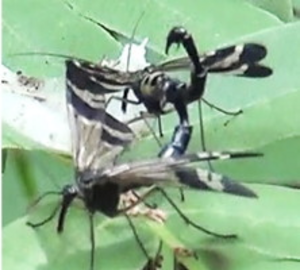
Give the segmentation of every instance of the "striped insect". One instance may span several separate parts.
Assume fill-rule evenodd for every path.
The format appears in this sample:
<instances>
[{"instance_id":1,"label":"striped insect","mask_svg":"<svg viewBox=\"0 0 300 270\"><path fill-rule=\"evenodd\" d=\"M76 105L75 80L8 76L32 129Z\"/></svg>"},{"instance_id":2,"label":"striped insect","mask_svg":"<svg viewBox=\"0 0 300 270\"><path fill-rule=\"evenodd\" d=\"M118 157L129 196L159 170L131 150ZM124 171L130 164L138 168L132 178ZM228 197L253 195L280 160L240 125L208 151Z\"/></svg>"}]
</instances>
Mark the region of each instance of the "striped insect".
<instances>
[{"instance_id":1,"label":"striped insect","mask_svg":"<svg viewBox=\"0 0 300 270\"><path fill-rule=\"evenodd\" d=\"M210 106L222 112L234 115L238 115L242 111L229 112L218 107L212 104L203 98L207 75L212 73L231 74L241 77L254 78L263 78L272 75L272 69L260 63L267 55L267 49L264 45L255 43L248 43L229 46L205 53L199 54L192 36L187 30L182 27L174 27L169 32L167 38L165 52L168 54L170 47L174 44L182 44L188 55L188 56L166 61L158 64L148 66L143 69L135 71L121 71L102 63L96 63L77 58L79 65L76 67L86 76L85 80L93 87L96 87L102 94L124 91L122 98L114 97L122 102L122 111L127 112L127 104L144 104L148 113L156 115L157 117L170 111L166 106L169 104L173 105L180 117L180 123L188 122L188 115L186 105L200 99ZM168 74L179 70L191 70L189 83L177 79ZM41 55L55 56L72 59L75 58L70 56L47 53L40 53ZM127 98L131 88L138 100L132 100ZM111 34L102 24L95 22L106 31ZM25 55L33 55L30 53L25 53ZM34 56L39 53L33 53Z\"/></svg>"},{"instance_id":2,"label":"striped insect","mask_svg":"<svg viewBox=\"0 0 300 270\"><path fill-rule=\"evenodd\" d=\"M123 98L115 97L122 101L122 110L126 112L128 103L133 104L144 104L148 113L159 116L170 111L166 109L168 103L172 104L178 113L180 118L180 123L188 122L187 104L201 99L209 105L223 112L236 115L242 111L232 112L228 112L217 107L202 98L205 88L206 79L208 74L213 73L232 74L243 77L256 78L262 78L272 75L272 69L259 63L267 56L267 50L264 45L253 43L248 43L226 47L200 55L199 54L192 37L183 27L173 27L168 35L166 45L166 54L174 43L182 44L186 51L188 56L164 62L157 65L151 65L141 70L134 72L124 72L115 70L107 66L100 65L86 61L80 61L80 68L85 72L88 80L95 84L99 84L99 89L104 89L103 93L110 92L124 91ZM168 75L167 73L184 69L191 70L191 76L189 84ZM131 100L127 98L131 88L138 100Z\"/></svg>"},{"instance_id":3,"label":"striped insect","mask_svg":"<svg viewBox=\"0 0 300 270\"><path fill-rule=\"evenodd\" d=\"M195 162L219 159L257 157L260 153L244 152L203 152L173 157L173 151L169 151L171 144L160 152L162 158L115 165L116 158L134 139L133 133L127 125L120 122L105 111L105 97L99 90L87 81L85 74L78 72L80 63L76 60L66 60L66 86L67 104L73 144L73 156L75 171L75 183L65 186L59 193L62 197L62 202L49 217L38 223L27 222L30 226L35 228L43 225L52 219L58 213L57 233L61 233L64 228L64 224L67 212L74 199L82 200L89 214L91 243L91 252L90 269L94 269L94 260L95 248L93 218L95 213L99 212L110 217L114 217L120 214L124 214L151 193L155 191L160 191L182 218L190 225L206 233L217 237L228 238L237 237L233 234L219 234L206 229L200 226L186 217L169 197L162 187L170 185L184 186L201 190L214 190L249 197L256 197L255 193L250 189L224 176L199 169L192 168L187 165ZM130 191L135 190L140 187L149 187L154 187L137 199L136 203L128 207L120 208L120 197ZM182 143L182 147L186 148L189 141L189 129L180 125L175 131L175 139Z\"/></svg>"},{"instance_id":4,"label":"striped insect","mask_svg":"<svg viewBox=\"0 0 300 270\"><path fill-rule=\"evenodd\" d=\"M266 47L260 44L252 43L248 43L226 47L200 55L197 50L192 36L182 27L173 27L167 36L166 49L167 54L172 44L182 44L189 56L168 61L155 65L151 65L143 69L135 71L121 71L108 66L103 63L95 63L85 60L77 58L76 72L82 76L87 84L91 87L98 90L102 94L110 94L116 92L123 91L123 97L114 96L113 98L122 101L121 109L125 112L127 111L127 104L144 104L148 113L142 113L141 116L131 120L127 123L131 123L150 114L158 116L159 123L159 131L162 136L162 126L160 116L167 113L175 108L179 116L181 125L189 126L189 117L187 105L197 100L201 100L210 106L224 113L234 115L239 115L242 111L229 112L218 107L212 104L203 98L207 75L211 73L233 74L240 77L257 78L263 78L272 75L272 69L260 63L266 56L267 52ZM190 83L171 77L169 73L179 70L190 70ZM202 150L206 150L202 117L201 116L200 121ZM129 89L132 89L137 99L133 100L128 98ZM62 55L40 53L44 55L60 56L65 58L74 59L73 57ZM99 23L95 22L105 30L112 34L106 27ZM168 105L173 105L173 109L169 109Z\"/></svg>"}]
</instances>

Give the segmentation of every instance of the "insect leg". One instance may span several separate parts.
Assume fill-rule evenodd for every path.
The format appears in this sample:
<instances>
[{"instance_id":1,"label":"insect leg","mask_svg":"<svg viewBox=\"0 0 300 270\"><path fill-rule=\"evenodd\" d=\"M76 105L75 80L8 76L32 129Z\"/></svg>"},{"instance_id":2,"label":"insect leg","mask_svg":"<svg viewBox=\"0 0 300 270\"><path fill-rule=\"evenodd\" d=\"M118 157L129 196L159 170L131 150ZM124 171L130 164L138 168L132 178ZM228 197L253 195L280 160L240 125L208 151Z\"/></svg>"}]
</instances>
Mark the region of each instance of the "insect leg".
<instances>
[{"instance_id":1,"label":"insect leg","mask_svg":"<svg viewBox=\"0 0 300 270\"><path fill-rule=\"evenodd\" d=\"M119 97L114 95L109 97L109 98L106 103L106 109L112 100L116 100L121 101L121 108L123 113L126 113L127 109L127 104L138 105L142 104L142 102L138 100L134 100L128 99L129 88L126 88L124 91L123 97ZM157 117L152 114L146 115L148 114L144 114L142 111L140 116L135 118L128 121L127 124L130 124L142 119L150 130L153 135L154 135L156 140L161 147L161 144L157 137L153 131L149 124L146 120L146 118L151 116L155 117ZM158 120L159 134L160 137L163 137L162 127L161 118L162 117L158 116Z\"/></svg>"},{"instance_id":2,"label":"insect leg","mask_svg":"<svg viewBox=\"0 0 300 270\"><path fill-rule=\"evenodd\" d=\"M147 207L151 209L156 209L157 207L157 205L155 204L150 204L143 200L145 199L141 197L138 193L133 190L132 189L132 193L138 200L143 201L143 202L145 205Z\"/></svg>"},{"instance_id":3,"label":"insect leg","mask_svg":"<svg viewBox=\"0 0 300 270\"><path fill-rule=\"evenodd\" d=\"M236 111L228 111L221 108L207 101L206 99L202 98L202 100L205 104L211 108L216 110L224 114L233 116L237 116L243 113L243 111L244 110L240 109Z\"/></svg>"},{"instance_id":4,"label":"insect leg","mask_svg":"<svg viewBox=\"0 0 300 270\"><path fill-rule=\"evenodd\" d=\"M142 111L140 113L140 116L138 116L125 122L128 126L129 125L138 121L142 120L146 118L154 118L157 116L155 115L154 114Z\"/></svg>"},{"instance_id":5,"label":"insect leg","mask_svg":"<svg viewBox=\"0 0 300 270\"><path fill-rule=\"evenodd\" d=\"M150 131L157 143L159 147L162 147L162 144L160 140L157 136L155 132L151 126L147 119L147 114L145 117L144 112L141 112L141 119L143 120L147 127ZM159 131L162 132L161 129L161 120L160 116L158 116L159 126ZM160 133L161 138L162 137L162 133Z\"/></svg>"},{"instance_id":6,"label":"insect leg","mask_svg":"<svg viewBox=\"0 0 300 270\"><path fill-rule=\"evenodd\" d=\"M188 146L192 133L192 126L188 126L178 125L180 126L176 126L174 130L172 139L170 143L164 146L161 150L158 155L158 157L164 158L169 157L176 157L182 155L186 150ZM179 188L182 203L185 200L183 188Z\"/></svg>"},{"instance_id":7,"label":"insect leg","mask_svg":"<svg viewBox=\"0 0 300 270\"><path fill-rule=\"evenodd\" d=\"M158 249L155 255L155 257L150 259L142 269L143 270L157 270L162 268L162 265L163 257L161 253L162 249L162 242L160 239Z\"/></svg>"},{"instance_id":8,"label":"insect leg","mask_svg":"<svg viewBox=\"0 0 300 270\"><path fill-rule=\"evenodd\" d=\"M159 135L161 137L163 137L162 124L161 117L159 114L157 118L158 119L158 123Z\"/></svg>"},{"instance_id":9,"label":"insect leg","mask_svg":"<svg viewBox=\"0 0 300 270\"><path fill-rule=\"evenodd\" d=\"M169 203L175 210L184 221L189 225L209 235L220 238L228 239L232 239L237 238L237 235L235 234L222 234L216 233L206 229L203 227L197 224L190 219L182 212L168 195L162 188L158 187L157 188L166 199Z\"/></svg>"},{"instance_id":10,"label":"insect leg","mask_svg":"<svg viewBox=\"0 0 300 270\"><path fill-rule=\"evenodd\" d=\"M198 103L198 115L199 119L200 135L201 146L203 151L207 151L205 139L204 120L203 122L202 105L201 100L199 100ZM209 160L208 159L207 163L210 170L210 171L214 171L212 164L213 163Z\"/></svg>"},{"instance_id":11,"label":"insect leg","mask_svg":"<svg viewBox=\"0 0 300 270\"><path fill-rule=\"evenodd\" d=\"M94 269L95 253L95 241L94 224L93 213L89 213L89 217L90 233L91 249L90 266L90 270L92 270Z\"/></svg>"},{"instance_id":12,"label":"insect leg","mask_svg":"<svg viewBox=\"0 0 300 270\"><path fill-rule=\"evenodd\" d=\"M159 136L162 137L164 136L162 129L162 126L161 117L159 114L158 116L152 113L147 112L145 111L141 111L139 116L129 120L129 121L126 122L126 124L131 124L136 122L142 120L146 121L146 118L157 118L158 120L158 122ZM173 109L170 109L163 111L162 114L167 114L173 111ZM157 137L153 131L152 130L154 129L150 128L152 134L157 138ZM160 146L160 143L159 144Z\"/></svg>"},{"instance_id":13,"label":"insect leg","mask_svg":"<svg viewBox=\"0 0 300 270\"><path fill-rule=\"evenodd\" d=\"M127 105L128 103L126 102L128 99L129 90L131 89L127 88L126 88L123 93L123 95L122 100L123 98L121 105L121 109L123 113L126 113L127 109Z\"/></svg>"},{"instance_id":14,"label":"insect leg","mask_svg":"<svg viewBox=\"0 0 300 270\"><path fill-rule=\"evenodd\" d=\"M128 206L118 210L117 212L117 216L119 214L125 213L139 204L144 201L146 197L147 197L154 192L156 192L157 191L155 186L151 186L142 196L138 195L139 196L134 196L138 199L133 203L132 203ZM134 193L133 193L134 195L136 194Z\"/></svg>"},{"instance_id":15,"label":"insect leg","mask_svg":"<svg viewBox=\"0 0 300 270\"><path fill-rule=\"evenodd\" d=\"M228 111L221 108L209 102L203 98L200 100L203 101L205 104L213 109L214 109L226 115L230 115L234 117L235 117L243 113L243 110L241 109L237 111ZM230 120L225 121L224 126L228 125L228 123L233 119L228 119ZM204 135L202 138L204 139ZM201 129L201 126L200 127Z\"/></svg>"},{"instance_id":16,"label":"insect leg","mask_svg":"<svg viewBox=\"0 0 300 270\"><path fill-rule=\"evenodd\" d=\"M109 103L113 100L117 100L123 103L124 101L126 104L129 103L135 105L140 105L141 103L140 101L136 100L132 100L122 97L117 96L113 95L109 97L107 101L105 107L106 105L106 109L108 107ZM124 91L126 91L125 89Z\"/></svg>"},{"instance_id":17,"label":"insect leg","mask_svg":"<svg viewBox=\"0 0 300 270\"><path fill-rule=\"evenodd\" d=\"M173 264L174 266L174 270L188 270L181 262L180 263L174 254L174 260Z\"/></svg>"},{"instance_id":18,"label":"insect leg","mask_svg":"<svg viewBox=\"0 0 300 270\"><path fill-rule=\"evenodd\" d=\"M125 213L124 214L125 216L133 233L136 240L138 244L145 256L148 261L151 260L151 256L149 256L149 255L139 236L132 221L129 216Z\"/></svg>"}]
</instances>

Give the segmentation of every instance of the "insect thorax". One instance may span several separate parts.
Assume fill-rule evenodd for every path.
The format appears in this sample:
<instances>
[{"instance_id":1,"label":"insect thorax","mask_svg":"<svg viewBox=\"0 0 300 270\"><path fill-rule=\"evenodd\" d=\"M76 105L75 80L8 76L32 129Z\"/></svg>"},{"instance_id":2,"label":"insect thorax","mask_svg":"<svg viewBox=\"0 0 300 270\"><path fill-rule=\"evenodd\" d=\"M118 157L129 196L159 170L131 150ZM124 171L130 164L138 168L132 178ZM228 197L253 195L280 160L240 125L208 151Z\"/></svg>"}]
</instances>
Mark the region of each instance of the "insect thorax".
<instances>
[{"instance_id":1,"label":"insect thorax","mask_svg":"<svg viewBox=\"0 0 300 270\"><path fill-rule=\"evenodd\" d=\"M83 200L86 207L91 213L98 211L106 215L111 217L116 215L119 202L120 193L120 189L118 185L114 183L108 182L101 184L96 183L95 179L92 185L79 184L79 188L80 198Z\"/></svg>"},{"instance_id":2,"label":"insect thorax","mask_svg":"<svg viewBox=\"0 0 300 270\"><path fill-rule=\"evenodd\" d=\"M165 73L157 71L148 71L144 75L139 81L133 88L134 91L139 100L142 101L150 113L159 114L163 112L167 101L173 101L168 100L168 96L173 93L172 89L174 89L174 94L179 94L179 92L176 93L177 88L178 84L177 80L175 80L166 75Z\"/></svg>"}]
</instances>

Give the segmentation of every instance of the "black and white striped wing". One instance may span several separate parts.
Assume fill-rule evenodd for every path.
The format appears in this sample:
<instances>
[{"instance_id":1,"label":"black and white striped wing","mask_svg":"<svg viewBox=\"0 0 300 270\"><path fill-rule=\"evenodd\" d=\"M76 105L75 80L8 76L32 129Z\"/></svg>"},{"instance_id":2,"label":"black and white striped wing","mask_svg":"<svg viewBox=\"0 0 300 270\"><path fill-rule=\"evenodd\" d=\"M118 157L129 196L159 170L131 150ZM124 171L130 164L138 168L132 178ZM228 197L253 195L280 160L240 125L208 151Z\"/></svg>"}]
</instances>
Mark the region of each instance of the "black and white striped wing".
<instances>
[{"instance_id":1,"label":"black and white striped wing","mask_svg":"<svg viewBox=\"0 0 300 270\"><path fill-rule=\"evenodd\" d=\"M134 136L130 128L105 112L105 100L103 95L98 91L97 84L91 85L86 73L82 72L81 65L77 60L66 60L66 76L67 106L71 131L73 156L78 172L96 172L114 161L115 156L122 151L124 147L132 141Z\"/></svg>"},{"instance_id":2,"label":"black and white striped wing","mask_svg":"<svg viewBox=\"0 0 300 270\"><path fill-rule=\"evenodd\" d=\"M79 59L75 60L71 60L70 62L76 62L76 70L77 74L80 74L81 80L78 84L86 86L90 89L90 91L94 93L97 92L103 94L107 94L122 91L126 88L131 86L140 76L140 71L136 72L124 72L105 66L88 61Z\"/></svg>"},{"instance_id":3,"label":"black and white striped wing","mask_svg":"<svg viewBox=\"0 0 300 270\"><path fill-rule=\"evenodd\" d=\"M266 77L272 75L272 69L258 63L267 56L267 50L264 45L252 43L245 43L247 44L242 44L223 48L208 52L200 56L199 60L204 67L206 67L209 72L215 73L219 72L228 73L241 76L250 77ZM170 72L174 71L191 69L192 65L190 59L186 57L179 58L164 62L159 65L153 67L153 68L161 71Z\"/></svg>"},{"instance_id":4,"label":"black and white striped wing","mask_svg":"<svg viewBox=\"0 0 300 270\"><path fill-rule=\"evenodd\" d=\"M181 185L195 189L206 190L211 190L229 193L242 196L252 197L256 197L256 195L253 191L241 184L236 182L225 176L215 173L210 172L206 170L189 167L188 165L195 162L219 159L241 158L256 157L261 155L257 153L247 152L203 152L196 154L187 154L175 159L171 158L158 159L147 161L133 163L123 164L104 171L103 175L109 178L111 182L114 182L125 189L132 187L137 187L155 185Z\"/></svg>"}]
</instances>

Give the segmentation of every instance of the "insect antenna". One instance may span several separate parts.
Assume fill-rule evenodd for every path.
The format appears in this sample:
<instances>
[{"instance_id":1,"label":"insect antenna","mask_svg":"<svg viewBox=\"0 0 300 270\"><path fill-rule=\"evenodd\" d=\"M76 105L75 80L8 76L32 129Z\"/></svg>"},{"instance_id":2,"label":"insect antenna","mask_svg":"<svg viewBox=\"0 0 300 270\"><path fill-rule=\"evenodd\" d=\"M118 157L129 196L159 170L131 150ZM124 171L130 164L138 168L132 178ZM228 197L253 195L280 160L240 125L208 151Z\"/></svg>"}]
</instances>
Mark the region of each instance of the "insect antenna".
<instances>
[{"instance_id":1,"label":"insect antenna","mask_svg":"<svg viewBox=\"0 0 300 270\"><path fill-rule=\"evenodd\" d=\"M64 190L60 191L51 191L45 192L35 199L28 207L28 211L30 211L40 203L46 198L51 195L62 196L63 200L58 203L51 212L49 216L38 222L31 222L29 221L25 224L31 227L34 228L40 227L51 221L56 215L59 211L61 208L61 213L64 208L64 204L63 204L65 197ZM55 180L56 178L51 170L50 172L48 164L47 163L47 167L42 163L37 160L35 164L39 167L42 172L46 174L51 180L52 178L52 184L57 187L59 188L59 186ZM62 228L62 223L64 222L61 222L59 227ZM62 231L62 229L59 230L57 227L58 232Z\"/></svg>"},{"instance_id":2,"label":"insect antenna","mask_svg":"<svg viewBox=\"0 0 300 270\"><path fill-rule=\"evenodd\" d=\"M26 211L30 211L35 207L43 200L47 197L53 195L61 196L63 192L59 191L47 191L49 192L45 192L38 197L28 206L28 210ZM60 207L60 203L52 210L51 214L48 217L41 221L36 223L30 222L26 222L26 225L31 226L29 227L36 228L42 226L47 223L51 221L54 218L58 211ZM56 186L56 183L55 184Z\"/></svg>"},{"instance_id":3,"label":"insect antenna","mask_svg":"<svg viewBox=\"0 0 300 270\"><path fill-rule=\"evenodd\" d=\"M60 58L67 60L76 60L85 62L86 60L81 58L70 55L57 53L41 52L24 52L22 53L15 53L7 55L10 57L29 56L47 56L51 57Z\"/></svg>"},{"instance_id":4,"label":"insect antenna","mask_svg":"<svg viewBox=\"0 0 300 270\"><path fill-rule=\"evenodd\" d=\"M29 227L36 228L42 226L49 222L55 217L59 210L61 206L60 202L53 210L51 214L48 217L41 221L36 223L30 222L26 222L26 225L31 226Z\"/></svg>"},{"instance_id":5,"label":"insect antenna","mask_svg":"<svg viewBox=\"0 0 300 270\"><path fill-rule=\"evenodd\" d=\"M142 13L140 15L135 25L131 35L130 40L128 51L127 58L126 68L126 72L128 72L130 64L130 62L132 46L137 29L141 21L145 14L146 10L144 9ZM123 98L127 96L128 92L127 94L124 92ZM126 108L125 111L126 113Z\"/></svg>"},{"instance_id":6,"label":"insect antenna","mask_svg":"<svg viewBox=\"0 0 300 270\"><path fill-rule=\"evenodd\" d=\"M146 10L143 10L143 11L137 21L135 25L131 35L130 40L127 57L126 68L126 72L129 70L131 54L133 41L134 41L134 37L136 33L138 26L140 23L144 15ZM123 113L126 113L127 109L127 102L124 100L128 100L127 99L130 89L128 88L126 88L123 93L123 100L121 105L121 109Z\"/></svg>"},{"instance_id":7,"label":"insect antenna","mask_svg":"<svg viewBox=\"0 0 300 270\"><path fill-rule=\"evenodd\" d=\"M61 195L63 194L59 191L50 191L46 192L41 195L37 198L29 205L28 210L29 211L42 201L44 198L49 196L50 195Z\"/></svg>"},{"instance_id":8,"label":"insect antenna","mask_svg":"<svg viewBox=\"0 0 300 270\"><path fill-rule=\"evenodd\" d=\"M156 134L156 133L153 128L150 124L148 120L147 121L147 116L146 118L142 112L141 115L141 116L145 124L149 130L150 132L153 136L159 147L161 148L163 145L161 141ZM159 126L161 129L161 118L159 115L158 120ZM159 130L161 131L160 128Z\"/></svg>"},{"instance_id":9,"label":"insect antenna","mask_svg":"<svg viewBox=\"0 0 300 270\"><path fill-rule=\"evenodd\" d=\"M39 222L35 223L31 222L26 222L26 225L31 226L29 227L36 228L42 226L47 223L51 221L55 216L60 208L61 204L59 203L53 210L49 216L43 220ZM57 191L48 191L50 192L46 192L40 196L30 205L28 210L30 211L30 210L42 201L42 200L50 195L62 195L62 193Z\"/></svg>"}]
</instances>

